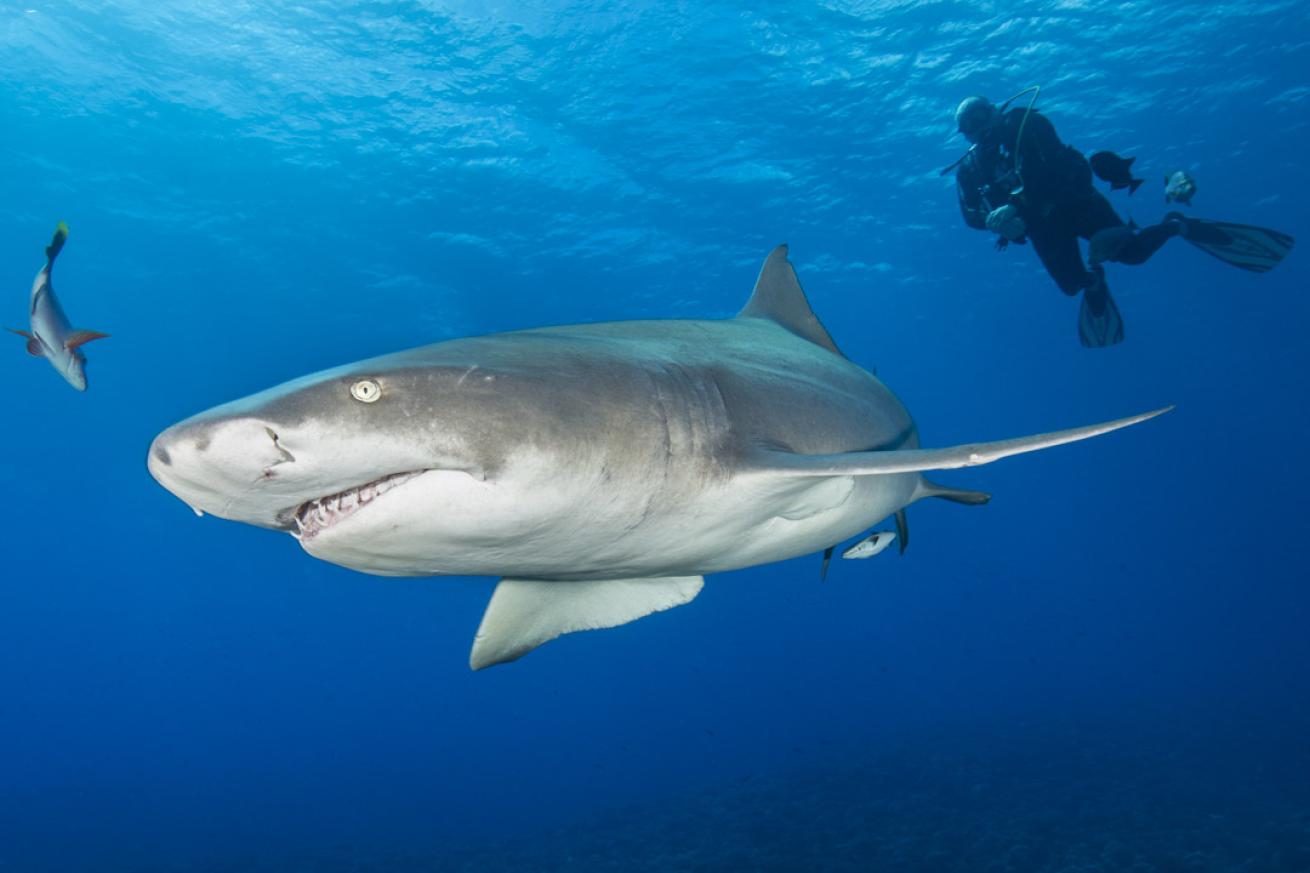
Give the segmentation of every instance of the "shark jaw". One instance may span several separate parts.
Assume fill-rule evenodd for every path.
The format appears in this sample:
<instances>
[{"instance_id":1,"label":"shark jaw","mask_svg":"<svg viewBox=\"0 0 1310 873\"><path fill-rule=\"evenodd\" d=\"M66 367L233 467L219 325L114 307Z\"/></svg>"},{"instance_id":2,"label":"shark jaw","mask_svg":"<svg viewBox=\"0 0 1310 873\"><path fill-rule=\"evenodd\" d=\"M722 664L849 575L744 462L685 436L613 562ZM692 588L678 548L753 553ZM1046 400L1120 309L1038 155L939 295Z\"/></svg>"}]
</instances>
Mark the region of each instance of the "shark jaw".
<instances>
[{"instance_id":1,"label":"shark jaw","mask_svg":"<svg viewBox=\"0 0 1310 873\"><path fill-rule=\"evenodd\" d=\"M282 514L289 516L294 527L291 531L292 535L303 544L313 541L321 533L331 529L358 513L387 493L423 475L428 470L418 470L392 474L340 492L308 501Z\"/></svg>"}]
</instances>

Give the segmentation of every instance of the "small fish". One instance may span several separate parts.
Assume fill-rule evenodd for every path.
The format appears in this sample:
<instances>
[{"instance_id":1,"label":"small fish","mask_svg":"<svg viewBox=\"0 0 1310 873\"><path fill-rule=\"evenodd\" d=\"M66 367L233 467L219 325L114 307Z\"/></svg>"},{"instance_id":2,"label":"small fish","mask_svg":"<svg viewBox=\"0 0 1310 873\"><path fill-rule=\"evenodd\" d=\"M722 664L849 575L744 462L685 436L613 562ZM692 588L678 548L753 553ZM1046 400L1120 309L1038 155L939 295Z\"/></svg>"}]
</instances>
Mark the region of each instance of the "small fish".
<instances>
[{"instance_id":1,"label":"small fish","mask_svg":"<svg viewBox=\"0 0 1310 873\"><path fill-rule=\"evenodd\" d=\"M1123 158L1110 151L1101 151L1092 155L1089 160L1092 170L1098 178L1111 184L1111 190L1129 189L1129 195L1133 194L1145 180L1132 177L1131 166L1136 158Z\"/></svg>"},{"instance_id":2,"label":"small fish","mask_svg":"<svg viewBox=\"0 0 1310 873\"><path fill-rule=\"evenodd\" d=\"M1165 203L1175 202L1190 206L1191 201L1197 190L1196 182L1185 170L1179 170L1165 177Z\"/></svg>"},{"instance_id":3,"label":"small fish","mask_svg":"<svg viewBox=\"0 0 1310 873\"><path fill-rule=\"evenodd\" d=\"M844 559L867 559L880 553L893 543L897 537L896 532L886 531L879 531L871 534L867 537L844 551L841 556Z\"/></svg>"},{"instance_id":4,"label":"small fish","mask_svg":"<svg viewBox=\"0 0 1310 873\"><path fill-rule=\"evenodd\" d=\"M50 277L54 261L67 239L68 229L64 222L59 222L51 243L46 249L46 262L35 278L31 291L30 312L30 332L11 328L4 328L27 339L27 350L30 355L46 358L67 382L78 391L86 391L85 357L80 347L90 341L109 336L99 332L73 329L54 292Z\"/></svg>"}]
</instances>

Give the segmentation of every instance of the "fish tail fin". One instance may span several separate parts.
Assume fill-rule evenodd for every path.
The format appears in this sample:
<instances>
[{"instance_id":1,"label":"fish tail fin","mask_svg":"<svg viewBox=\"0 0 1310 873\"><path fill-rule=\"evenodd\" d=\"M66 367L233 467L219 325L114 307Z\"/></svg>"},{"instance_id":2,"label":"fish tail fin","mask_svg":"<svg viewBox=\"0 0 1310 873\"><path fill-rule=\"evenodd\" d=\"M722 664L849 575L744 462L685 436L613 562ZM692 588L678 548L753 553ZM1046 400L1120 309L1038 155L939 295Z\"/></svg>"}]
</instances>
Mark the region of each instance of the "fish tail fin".
<instances>
[{"instance_id":1,"label":"fish tail fin","mask_svg":"<svg viewBox=\"0 0 1310 873\"><path fill-rule=\"evenodd\" d=\"M48 263L52 264L55 259L62 249L67 239L69 232L66 222L60 221L57 226L50 244L45 251Z\"/></svg>"},{"instance_id":2,"label":"fish tail fin","mask_svg":"<svg viewBox=\"0 0 1310 873\"><path fill-rule=\"evenodd\" d=\"M1144 183L1144 179L1132 179L1129 185L1129 192L1130 196Z\"/></svg>"}]
</instances>

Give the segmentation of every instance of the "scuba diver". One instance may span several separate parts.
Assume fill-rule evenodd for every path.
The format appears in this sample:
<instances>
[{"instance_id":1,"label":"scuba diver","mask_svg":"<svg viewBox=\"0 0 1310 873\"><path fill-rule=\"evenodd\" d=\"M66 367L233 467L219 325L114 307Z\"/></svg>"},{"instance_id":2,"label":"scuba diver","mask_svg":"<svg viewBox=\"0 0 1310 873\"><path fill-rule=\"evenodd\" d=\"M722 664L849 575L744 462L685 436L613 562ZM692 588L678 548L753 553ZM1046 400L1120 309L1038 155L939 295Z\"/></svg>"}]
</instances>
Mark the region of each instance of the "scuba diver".
<instances>
[{"instance_id":1,"label":"scuba diver","mask_svg":"<svg viewBox=\"0 0 1310 873\"><path fill-rule=\"evenodd\" d=\"M972 145L962 158L942 171L943 175L955 169L960 208L967 226L998 234L997 249L1030 242L1046 270L1066 295L1082 294L1078 325L1083 346L1104 347L1123 341L1123 322L1105 281L1104 263L1143 264L1173 236L1179 236L1232 265L1260 272L1273 268L1292 247L1292 237L1263 228L1190 218L1171 211L1160 224L1142 228L1122 220L1104 196L1093 188L1091 167L1083 154L1060 140L1051 121L1033 108L1040 88L1033 85L998 107L983 97L968 97L956 108L957 129ZM1026 108L1008 108L1020 95L1034 92ZM1079 238L1090 241L1086 265L1078 243Z\"/></svg>"}]
</instances>

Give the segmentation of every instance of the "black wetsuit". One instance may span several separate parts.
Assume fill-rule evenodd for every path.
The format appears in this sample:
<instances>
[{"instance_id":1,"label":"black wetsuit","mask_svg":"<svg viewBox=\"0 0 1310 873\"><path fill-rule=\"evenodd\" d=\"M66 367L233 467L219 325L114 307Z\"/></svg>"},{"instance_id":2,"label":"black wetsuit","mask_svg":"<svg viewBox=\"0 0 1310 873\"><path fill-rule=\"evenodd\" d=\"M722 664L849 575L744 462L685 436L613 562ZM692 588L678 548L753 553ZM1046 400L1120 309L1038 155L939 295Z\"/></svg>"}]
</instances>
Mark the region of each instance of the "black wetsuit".
<instances>
[{"instance_id":1,"label":"black wetsuit","mask_svg":"<svg viewBox=\"0 0 1310 873\"><path fill-rule=\"evenodd\" d=\"M1090 239L1097 231L1125 225L1105 197L1093 188L1090 166L1081 152L1061 142L1051 122L1037 111L1029 113L1020 142L1019 131L1026 110L1018 107L1007 111L988 136L964 158L957 171L957 193L965 222L971 227L986 230L985 218L991 210L1010 203L1017 207L1026 225L1026 240L1031 242L1045 268L1065 294L1074 295L1094 283L1094 276L1085 266L1077 238ZM1166 223L1141 229L1131 236L1111 260L1127 264L1142 264L1178 231L1175 225ZM1019 146L1022 195L1012 196L1020 181L1020 174L1015 172L1016 142Z\"/></svg>"}]
</instances>

